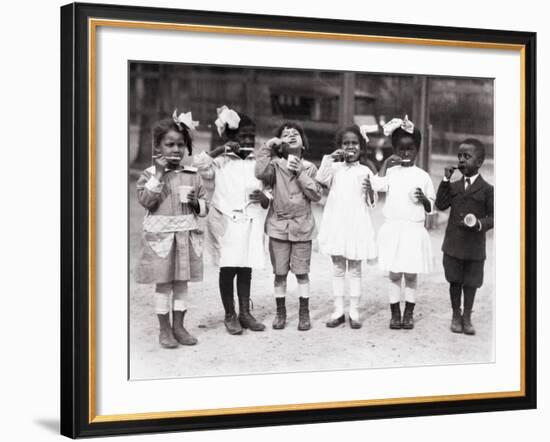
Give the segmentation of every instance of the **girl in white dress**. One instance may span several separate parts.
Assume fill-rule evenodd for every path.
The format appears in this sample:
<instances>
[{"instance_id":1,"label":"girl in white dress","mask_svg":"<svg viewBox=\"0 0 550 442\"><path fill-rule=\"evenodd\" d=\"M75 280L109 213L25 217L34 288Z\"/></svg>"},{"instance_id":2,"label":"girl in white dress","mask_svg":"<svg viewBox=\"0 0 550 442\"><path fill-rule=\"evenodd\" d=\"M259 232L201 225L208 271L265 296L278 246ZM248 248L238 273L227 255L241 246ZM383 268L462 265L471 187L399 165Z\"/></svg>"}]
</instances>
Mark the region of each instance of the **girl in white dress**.
<instances>
[{"instance_id":1,"label":"girl in white dress","mask_svg":"<svg viewBox=\"0 0 550 442\"><path fill-rule=\"evenodd\" d=\"M332 282L334 301L334 310L329 321L326 323L327 327L336 327L345 322L344 305L345 277L346 265L350 276L349 285L350 304L349 309L349 320L351 328L360 328L358 308L360 293L362 260L376 258L376 244L369 210L376 204L377 195L372 188L363 189L363 183L373 177L373 172L366 166L359 163L361 152L365 152L368 138L356 125L341 129L336 136L335 145L339 147L332 154L324 156L316 178L319 183L330 189L325 207L318 237L319 246L322 253L330 255L333 263L333 275Z\"/></svg>"},{"instance_id":2,"label":"girl in white dress","mask_svg":"<svg viewBox=\"0 0 550 442\"><path fill-rule=\"evenodd\" d=\"M435 193L429 174L414 164L421 142L421 134L405 116L404 120L394 118L383 127L386 136L391 135L394 154L383 163L377 176L372 179L372 187L377 191L387 193L383 212L386 219L378 234L378 261L381 269L389 272L390 286L389 295L391 312L390 329L410 329L414 327L413 316L418 273L427 273L432 270L433 260L429 235L424 225L426 213L431 213L434 207ZM405 287L405 308L402 319L400 305L403 278Z\"/></svg>"},{"instance_id":3,"label":"girl in white dress","mask_svg":"<svg viewBox=\"0 0 550 442\"><path fill-rule=\"evenodd\" d=\"M254 175L255 159L254 153L256 124L247 116L224 106L218 109L218 118L215 123L224 144L207 153L203 152L195 157L195 165L204 180L215 185L211 201L211 210L207 219L205 254L207 260L220 267L219 278L219 287L225 313L224 324L231 335L241 335L244 327L253 331L263 331L266 327L250 313L250 293L252 268L263 268L265 255L264 246L264 225L269 203L269 197L262 184ZM239 312L237 316L234 305L234 282L236 278Z\"/></svg>"}]
</instances>

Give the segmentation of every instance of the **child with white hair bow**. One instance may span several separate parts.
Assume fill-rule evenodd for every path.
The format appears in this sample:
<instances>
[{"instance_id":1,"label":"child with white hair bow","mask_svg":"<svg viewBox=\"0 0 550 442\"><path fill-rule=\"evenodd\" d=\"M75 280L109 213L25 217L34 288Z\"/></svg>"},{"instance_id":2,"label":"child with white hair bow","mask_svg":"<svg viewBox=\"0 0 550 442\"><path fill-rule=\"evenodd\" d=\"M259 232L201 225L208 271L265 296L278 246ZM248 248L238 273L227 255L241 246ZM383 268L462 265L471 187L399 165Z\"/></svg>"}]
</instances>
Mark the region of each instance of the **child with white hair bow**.
<instances>
[{"instance_id":1,"label":"child with white hair bow","mask_svg":"<svg viewBox=\"0 0 550 442\"><path fill-rule=\"evenodd\" d=\"M391 137L394 153L382 165L377 176L372 179L373 190L387 193L383 212L386 220L378 232L378 260L380 268L390 273L389 297L391 313L390 329L410 329L414 327L413 315L417 285L417 274L431 272L433 265L433 259L430 239L424 224L426 216L434 210L435 192L429 173L415 166L415 160L421 145L421 133L405 115L404 119L394 118L384 126L384 134ZM405 308L402 318L400 305L403 280L404 280Z\"/></svg>"},{"instance_id":2,"label":"child with white hair bow","mask_svg":"<svg viewBox=\"0 0 550 442\"><path fill-rule=\"evenodd\" d=\"M190 133L199 123L192 120L191 112L178 115L176 109L172 117L161 120L153 126L153 165L145 170L138 179L137 186L138 201L146 209L143 225L143 249L135 270L135 278L137 282L146 284L155 283L154 304L160 327L159 342L162 348L175 348L181 345L194 345L198 340L184 328L184 317L187 310L188 281L203 281L203 264L202 255L203 233L197 218L206 216L208 209L206 201L206 192L196 168L181 165L186 149L190 156L192 152L192 141ZM172 325L170 321L170 312L172 312Z\"/></svg>"},{"instance_id":3,"label":"child with white hair bow","mask_svg":"<svg viewBox=\"0 0 550 442\"><path fill-rule=\"evenodd\" d=\"M336 149L332 154L324 156L316 178L319 183L330 190L324 210L318 238L321 253L330 255L333 265L333 274L332 283L334 302L334 311L326 326L332 328L345 323L344 304L346 266L349 273L349 321L351 328L357 329L362 327L359 316L358 307L361 291L362 260L372 260L377 256L376 245L370 211L376 204L377 194L371 187L363 189L362 185L365 181L370 185L370 179L373 175L373 170L359 162L361 155L366 152L368 137L357 125L342 128L337 134L335 140Z\"/></svg>"},{"instance_id":4,"label":"child with white hair bow","mask_svg":"<svg viewBox=\"0 0 550 442\"><path fill-rule=\"evenodd\" d=\"M246 115L224 106L217 109L217 117L215 124L223 144L208 153L203 152L195 157L195 164L204 180L214 182L214 188L207 222L205 257L219 267L219 289L225 313L224 323L228 332L233 335L241 335L244 328L254 331L263 331L266 327L250 313L252 269L263 269L265 256L264 243L264 225L269 203L269 194L254 174L256 161L254 153L256 128L254 122ZM239 312L237 316L234 305L234 283L236 279Z\"/></svg>"}]
</instances>

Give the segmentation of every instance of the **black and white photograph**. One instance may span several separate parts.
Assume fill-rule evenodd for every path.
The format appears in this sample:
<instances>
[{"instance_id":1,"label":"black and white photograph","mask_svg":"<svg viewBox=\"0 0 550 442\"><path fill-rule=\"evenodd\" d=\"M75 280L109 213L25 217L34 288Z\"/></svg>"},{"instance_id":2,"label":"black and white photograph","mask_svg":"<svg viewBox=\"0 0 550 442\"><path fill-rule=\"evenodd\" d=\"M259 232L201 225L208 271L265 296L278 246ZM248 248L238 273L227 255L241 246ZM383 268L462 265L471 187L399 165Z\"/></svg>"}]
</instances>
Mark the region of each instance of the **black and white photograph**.
<instances>
[{"instance_id":1,"label":"black and white photograph","mask_svg":"<svg viewBox=\"0 0 550 442\"><path fill-rule=\"evenodd\" d=\"M397 72L362 72L156 62L132 59L128 64L128 379L138 380L491 363L495 360L494 181L494 78L415 75Z\"/></svg>"}]
</instances>

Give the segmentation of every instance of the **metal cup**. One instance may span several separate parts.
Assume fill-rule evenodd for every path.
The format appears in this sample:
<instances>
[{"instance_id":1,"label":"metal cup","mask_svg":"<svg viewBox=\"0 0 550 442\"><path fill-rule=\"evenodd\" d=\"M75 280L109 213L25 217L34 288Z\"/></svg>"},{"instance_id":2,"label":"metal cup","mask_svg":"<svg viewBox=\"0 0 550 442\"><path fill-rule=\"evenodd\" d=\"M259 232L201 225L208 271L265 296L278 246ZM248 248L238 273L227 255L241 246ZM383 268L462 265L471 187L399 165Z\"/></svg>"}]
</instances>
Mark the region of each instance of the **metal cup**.
<instances>
[{"instance_id":1,"label":"metal cup","mask_svg":"<svg viewBox=\"0 0 550 442\"><path fill-rule=\"evenodd\" d=\"M474 214L468 213L464 218L464 224L469 227L473 227L477 224L478 220L476 216Z\"/></svg>"}]
</instances>

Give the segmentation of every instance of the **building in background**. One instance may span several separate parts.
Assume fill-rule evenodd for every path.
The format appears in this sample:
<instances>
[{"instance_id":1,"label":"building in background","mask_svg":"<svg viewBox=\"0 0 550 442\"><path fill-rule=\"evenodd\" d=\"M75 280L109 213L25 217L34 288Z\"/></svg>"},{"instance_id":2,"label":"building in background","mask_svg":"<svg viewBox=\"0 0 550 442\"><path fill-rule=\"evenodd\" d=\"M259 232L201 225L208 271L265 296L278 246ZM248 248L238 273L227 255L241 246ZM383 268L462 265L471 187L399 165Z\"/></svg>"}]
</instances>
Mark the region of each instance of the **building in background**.
<instances>
[{"instance_id":1,"label":"building in background","mask_svg":"<svg viewBox=\"0 0 550 442\"><path fill-rule=\"evenodd\" d=\"M246 68L154 63L130 63L129 117L130 161L132 166L141 167L151 162L151 125L157 120L171 115L176 106L181 113L192 109L194 119L201 122L194 141L202 149L208 149L220 142L214 128L217 106L226 105L250 115L256 122L259 141L272 137L273 130L284 120L289 119L300 121L305 128L311 147L307 157L317 163L323 155L334 149L333 138L338 127L353 123L369 125L369 155L377 164L391 153L389 142L381 133L381 125L395 116L402 117L406 114L423 131L423 144L419 158L420 165L429 170L431 154L452 155L460 141L471 136L479 138L487 147L487 157L493 157L493 81L489 79L470 79L403 75L301 70L296 69Z\"/></svg>"}]
</instances>

